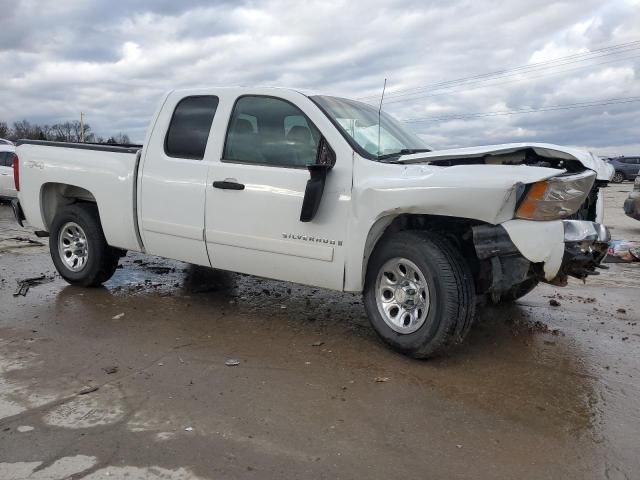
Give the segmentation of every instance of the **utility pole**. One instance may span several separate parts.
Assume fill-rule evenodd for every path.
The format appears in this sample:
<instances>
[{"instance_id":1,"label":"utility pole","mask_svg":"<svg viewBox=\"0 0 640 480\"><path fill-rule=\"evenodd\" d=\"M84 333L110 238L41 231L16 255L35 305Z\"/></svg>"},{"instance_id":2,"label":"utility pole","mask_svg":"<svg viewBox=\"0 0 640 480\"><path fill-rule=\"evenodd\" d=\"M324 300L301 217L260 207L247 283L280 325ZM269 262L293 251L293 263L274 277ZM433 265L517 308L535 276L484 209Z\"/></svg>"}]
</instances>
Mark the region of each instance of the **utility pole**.
<instances>
[{"instance_id":1,"label":"utility pole","mask_svg":"<svg viewBox=\"0 0 640 480\"><path fill-rule=\"evenodd\" d=\"M84 116L83 112L81 112L80 117L80 142L83 143L85 142L84 121Z\"/></svg>"}]
</instances>

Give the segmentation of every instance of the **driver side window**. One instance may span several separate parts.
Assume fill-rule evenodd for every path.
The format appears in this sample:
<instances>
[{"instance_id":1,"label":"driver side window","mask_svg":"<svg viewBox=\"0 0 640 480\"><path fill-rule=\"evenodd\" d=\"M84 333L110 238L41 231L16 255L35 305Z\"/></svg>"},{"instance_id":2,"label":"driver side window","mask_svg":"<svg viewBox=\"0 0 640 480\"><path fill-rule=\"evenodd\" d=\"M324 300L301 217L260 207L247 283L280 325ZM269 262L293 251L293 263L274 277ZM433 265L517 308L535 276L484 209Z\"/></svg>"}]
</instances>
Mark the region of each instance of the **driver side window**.
<instances>
[{"instance_id":1,"label":"driver side window","mask_svg":"<svg viewBox=\"0 0 640 480\"><path fill-rule=\"evenodd\" d=\"M236 101L227 133L222 161L227 162L249 163L272 166L291 167L305 167L316 162L320 133L313 123L294 105L282 99L260 96L243 96Z\"/></svg>"}]
</instances>

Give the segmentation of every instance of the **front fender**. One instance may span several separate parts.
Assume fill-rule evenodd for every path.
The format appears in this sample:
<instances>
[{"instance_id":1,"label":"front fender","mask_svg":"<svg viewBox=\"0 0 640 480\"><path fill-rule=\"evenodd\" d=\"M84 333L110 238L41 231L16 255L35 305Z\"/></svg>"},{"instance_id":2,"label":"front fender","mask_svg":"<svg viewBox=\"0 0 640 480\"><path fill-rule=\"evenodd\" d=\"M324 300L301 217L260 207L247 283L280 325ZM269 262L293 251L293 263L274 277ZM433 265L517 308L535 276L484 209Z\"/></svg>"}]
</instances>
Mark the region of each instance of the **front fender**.
<instances>
[{"instance_id":1,"label":"front fender","mask_svg":"<svg viewBox=\"0 0 640 480\"><path fill-rule=\"evenodd\" d=\"M556 276L560 269L565 249L564 240L564 228L562 220L550 221L533 221L514 219L500 224L507 232L511 240L522 255L532 263L543 263L544 276L547 281L551 281Z\"/></svg>"},{"instance_id":2,"label":"front fender","mask_svg":"<svg viewBox=\"0 0 640 480\"><path fill-rule=\"evenodd\" d=\"M476 220L491 224L503 223L513 218L519 189L526 184L544 180L564 172L557 169L516 165L464 165L448 167L429 165L411 165L385 164L357 158L354 167L354 186L352 194L352 208L349 235L350 240L345 268L345 291L361 291L364 283L364 272L368 256L388 225L400 214L435 215Z\"/></svg>"}]
</instances>

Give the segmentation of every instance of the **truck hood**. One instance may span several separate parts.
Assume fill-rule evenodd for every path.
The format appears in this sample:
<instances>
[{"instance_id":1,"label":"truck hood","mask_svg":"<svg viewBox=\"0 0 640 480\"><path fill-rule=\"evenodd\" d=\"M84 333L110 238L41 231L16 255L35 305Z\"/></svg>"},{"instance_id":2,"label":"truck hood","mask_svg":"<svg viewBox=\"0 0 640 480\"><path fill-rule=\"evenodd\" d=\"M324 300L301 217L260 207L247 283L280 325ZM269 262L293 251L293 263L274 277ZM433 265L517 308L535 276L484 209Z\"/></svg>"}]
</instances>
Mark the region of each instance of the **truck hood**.
<instances>
[{"instance_id":1,"label":"truck hood","mask_svg":"<svg viewBox=\"0 0 640 480\"><path fill-rule=\"evenodd\" d=\"M585 168L595 171L598 180L609 181L614 173L613 167L592 153L581 149L542 143L512 143L504 144L462 148L432 151L400 156L398 160L403 163L420 163L459 159L484 158L496 156L497 163L504 163L499 161L499 155L510 159L509 164L518 164L510 154L515 154L528 150L532 150L538 155L542 157L566 161L578 162ZM486 163L495 163L489 161Z\"/></svg>"}]
</instances>

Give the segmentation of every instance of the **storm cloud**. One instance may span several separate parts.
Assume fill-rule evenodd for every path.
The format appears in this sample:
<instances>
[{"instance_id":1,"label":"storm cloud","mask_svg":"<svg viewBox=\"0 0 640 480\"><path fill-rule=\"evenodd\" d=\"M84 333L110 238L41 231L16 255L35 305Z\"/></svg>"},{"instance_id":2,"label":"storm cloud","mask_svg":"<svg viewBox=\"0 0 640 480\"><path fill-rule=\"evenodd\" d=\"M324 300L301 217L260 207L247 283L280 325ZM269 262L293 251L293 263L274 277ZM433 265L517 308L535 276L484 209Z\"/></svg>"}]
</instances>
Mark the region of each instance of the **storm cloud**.
<instances>
[{"instance_id":1,"label":"storm cloud","mask_svg":"<svg viewBox=\"0 0 640 480\"><path fill-rule=\"evenodd\" d=\"M96 133L105 136L124 131L135 141L143 141L145 128L162 93L173 88L220 85L263 85L292 87L378 102L384 78L389 80L384 110L401 119L419 119L406 124L436 148L530 140L588 147L606 155L640 153L640 101L533 113L442 120L455 115L528 109L640 96L640 44L614 54L574 57L597 49L640 41L640 0L515 1L315 1L297 2L281 0L242 1L0 0L0 120L11 122L23 119L44 123L78 119L82 110ZM542 69L514 70L507 76L442 85L447 81L524 66L542 65ZM578 60L561 66L544 62L567 57Z\"/></svg>"}]
</instances>

